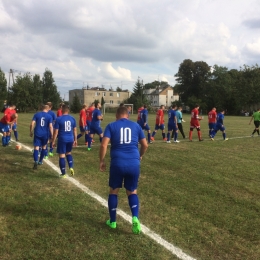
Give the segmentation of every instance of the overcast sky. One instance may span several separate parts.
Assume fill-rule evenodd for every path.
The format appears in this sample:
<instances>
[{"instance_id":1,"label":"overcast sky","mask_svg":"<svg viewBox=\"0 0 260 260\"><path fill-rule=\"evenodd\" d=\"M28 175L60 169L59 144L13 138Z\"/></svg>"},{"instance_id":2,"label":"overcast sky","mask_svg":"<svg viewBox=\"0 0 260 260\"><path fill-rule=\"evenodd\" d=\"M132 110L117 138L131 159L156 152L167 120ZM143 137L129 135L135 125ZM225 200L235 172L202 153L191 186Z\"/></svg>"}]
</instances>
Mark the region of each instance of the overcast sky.
<instances>
[{"instance_id":1,"label":"overcast sky","mask_svg":"<svg viewBox=\"0 0 260 260\"><path fill-rule=\"evenodd\" d=\"M206 61L211 67L215 64L232 68L238 68L244 64L252 65L260 62L260 0L254 0L87 0L0 0L0 66L6 73L7 80L10 68L23 72L36 73L42 75L46 67L52 71L55 81L62 96L67 95L69 89L80 88L84 85L97 86L122 86L122 88L131 90L138 76L146 83L156 80L167 81L171 84L175 84L174 77L181 62L185 59L190 59L194 61Z\"/></svg>"}]
</instances>

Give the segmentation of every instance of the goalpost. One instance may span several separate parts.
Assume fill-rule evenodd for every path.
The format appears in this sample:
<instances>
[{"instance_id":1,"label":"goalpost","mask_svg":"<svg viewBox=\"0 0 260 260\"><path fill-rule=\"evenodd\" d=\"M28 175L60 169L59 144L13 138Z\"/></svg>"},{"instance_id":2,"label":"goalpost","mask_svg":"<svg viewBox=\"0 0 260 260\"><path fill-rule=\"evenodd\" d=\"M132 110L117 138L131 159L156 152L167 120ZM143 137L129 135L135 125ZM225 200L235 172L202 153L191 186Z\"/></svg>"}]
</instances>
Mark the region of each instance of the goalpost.
<instances>
[{"instance_id":1,"label":"goalpost","mask_svg":"<svg viewBox=\"0 0 260 260\"><path fill-rule=\"evenodd\" d=\"M109 103L104 103L103 106L103 113L105 116L106 110L107 108L111 107L112 108L116 108L120 106L118 105L117 105ZM124 104L124 106L131 106L131 114L133 114L133 104Z\"/></svg>"}]
</instances>

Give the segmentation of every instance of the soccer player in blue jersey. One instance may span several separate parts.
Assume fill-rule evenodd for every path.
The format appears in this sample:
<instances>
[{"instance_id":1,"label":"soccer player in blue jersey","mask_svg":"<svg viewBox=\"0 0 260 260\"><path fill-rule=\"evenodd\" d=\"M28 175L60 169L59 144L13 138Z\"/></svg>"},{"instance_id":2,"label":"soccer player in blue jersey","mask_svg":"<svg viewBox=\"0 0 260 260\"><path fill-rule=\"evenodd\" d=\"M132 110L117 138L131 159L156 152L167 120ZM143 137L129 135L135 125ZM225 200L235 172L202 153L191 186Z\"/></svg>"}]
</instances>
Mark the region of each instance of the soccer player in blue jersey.
<instances>
[{"instance_id":1,"label":"soccer player in blue jersey","mask_svg":"<svg viewBox=\"0 0 260 260\"><path fill-rule=\"evenodd\" d=\"M151 133L150 128L148 124L148 114L147 105L144 105L142 110L140 112L140 121L138 121L138 123L141 127L142 129L147 131L148 143L152 144L151 137Z\"/></svg>"},{"instance_id":2,"label":"soccer player in blue jersey","mask_svg":"<svg viewBox=\"0 0 260 260\"><path fill-rule=\"evenodd\" d=\"M109 227L115 229L116 227L116 211L118 203L118 194L123 182L128 198L129 205L132 213L132 230L134 234L138 234L141 232L141 228L139 220L139 201L137 193L137 189L140 172L140 162L144 154L148 147L146 139L140 126L135 122L128 120L128 111L126 107L118 107L116 114L116 121L108 124L104 132L104 136L100 148L99 156L100 160L100 171L106 171L106 165L104 160L109 142L111 142L110 157L111 157L109 181L110 192L109 190L108 205L110 218L106 223ZM141 145L140 152L138 150L138 141Z\"/></svg>"},{"instance_id":3,"label":"soccer player in blue jersey","mask_svg":"<svg viewBox=\"0 0 260 260\"><path fill-rule=\"evenodd\" d=\"M51 156L52 158L53 154L53 149L52 138L52 134L51 136L49 132L49 147L50 145L49 154L48 151L48 144L47 146L45 158L46 159L49 157L47 156ZM53 123L53 127L54 126L56 118L57 118L56 114L51 110L52 108L52 102L47 102L47 104L49 107L49 109L48 114L51 115Z\"/></svg>"},{"instance_id":4,"label":"soccer player in blue jersey","mask_svg":"<svg viewBox=\"0 0 260 260\"><path fill-rule=\"evenodd\" d=\"M41 165L42 163L43 157L45 156L46 152L46 147L48 142L49 136L49 134L53 135L53 131L52 118L48 113L49 107L48 105L43 105L42 107L42 111L37 113L33 116L32 121L30 125L30 134L31 138L34 134L34 141L33 139L34 148L33 152L34 164L33 169L37 169L37 164ZM39 161L38 162L39 148L40 147L42 148Z\"/></svg>"},{"instance_id":5,"label":"soccer player in blue jersey","mask_svg":"<svg viewBox=\"0 0 260 260\"><path fill-rule=\"evenodd\" d=\"M211 133L211 140L214 141L214 138L216 134L219 130L223 133L222 134L224 141L228 140L228 138L226 138L226 136L224 124L224 116L225 110L222 109L217 115L217 121L214 129Z\"/></svg>"},{"instance_id":6,"label":"soccer player in blue jersey","mask_svg":"<svg viewBox=\"0 0 260 260\"><path fill-rule=\"evenodd\" d=\"M101 108L101 104L98 102L96 103L95 104L95 108L93 111L92 116L92 120L90 126L90 132L88 142L88 151L92 150L91 149L91 145L94 134L98 134L100 138L100 142L102 142L103 133L101 128L100 123L103 119L103 116L100 109Z\"/></svg>"},{"instance_id":7,"label":"soccer player in blue jersey","mask_svg":"<svg viewBox=\"0 0 260 260\"><path fill-rule=\"evenodd\" d=\"M54 127L54 132L52 142L54 145L57 137L58 135L57 152L59 155L59 164L61 172L60 178L61 177L65 178L66 176L66 167L65 156L69 165L70 173L73 177L74 173L73 164L73 158L71 153L73 145L75 145L76 147L77 141L77 133L76 122L75 118L70 115L69 114L69 108L67 105L63 105L62 108L62 113L63 115L57 118Z\"/></svg>"},{"instance_id":8,"label":"soccer player in blue jersey","mask_svg":"<svg viewBox=\"0 0 260 260\"><path fill-rule=\"evenodd\" d=\"M174 141L175 143L179 143L178 139L177 141L178 133L178 127L176 114L176 110L177 106L176 105L172 105L168 112L168 128L167 139L166 143L171 143L170 138L172 130L174 134Z\"/></svg>"}]
</instances>

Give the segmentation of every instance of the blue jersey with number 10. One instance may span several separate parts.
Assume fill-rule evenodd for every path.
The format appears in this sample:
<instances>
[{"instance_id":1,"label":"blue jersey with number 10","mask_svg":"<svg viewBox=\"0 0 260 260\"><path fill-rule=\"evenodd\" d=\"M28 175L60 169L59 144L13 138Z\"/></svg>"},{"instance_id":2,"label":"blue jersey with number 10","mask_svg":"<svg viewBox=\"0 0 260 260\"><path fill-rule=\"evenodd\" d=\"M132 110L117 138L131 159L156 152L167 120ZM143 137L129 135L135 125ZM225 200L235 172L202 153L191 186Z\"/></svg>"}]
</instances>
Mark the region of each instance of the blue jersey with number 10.
<instances>
[{"instance_id":1,"label":"blue jersey with number 10","mask_svg":"<svg viewBox=\"0 0 260 260\"><path fill-rule=\"evenodd\" d=\"M44 111L40 112L39 112L34 115L32 121L35 121L34 135L38 137L47 137L48 139L49 133L49 126L53 121L52 122L52 117L46 112L42 112Z\"/></svg>"},{"instance_id":2,"label":"blue jersey with number 10","mask_svg":"<svg viewBox=\"0 0 260 260\"><path fill-rule=\"evenodd\" d=\"M138 148L138 144L139 140L146 138L145 137L143 132L140 126L136 123L127 119L123 118L109 124L107 126L104 132L104 137L110 138L111 146L110 154L111 158L111 166L123 166L136 165L140 165L140 154Z\"/></svg>"},{"instance_id":3,"label":"blue jersey with number 10","mask_svg":"<svg viewBox=\"0 0 260 260\"><path fill-rule=\"evenodd\" d=\"M76 127L76 122L75 118L70 115L63 115L59 117L56 120L54 127L54 129L58 129L59 130L58 135L58 142L73 142L74 140L74 136L73 132L75 127Z\"/></svg>"}]
</instances>

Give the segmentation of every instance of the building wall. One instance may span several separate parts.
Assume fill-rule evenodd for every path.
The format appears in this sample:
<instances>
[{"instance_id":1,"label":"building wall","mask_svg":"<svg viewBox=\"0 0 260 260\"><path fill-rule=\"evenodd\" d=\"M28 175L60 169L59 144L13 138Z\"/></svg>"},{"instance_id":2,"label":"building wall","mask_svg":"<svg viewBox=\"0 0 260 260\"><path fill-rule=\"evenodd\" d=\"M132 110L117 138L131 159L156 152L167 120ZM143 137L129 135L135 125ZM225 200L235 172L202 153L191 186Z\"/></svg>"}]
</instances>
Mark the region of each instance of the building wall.
<instances>
[{"instance_id":1,"label":"building wall","mask_svg":"<svg viewBox=\"0 0 260 260\"><path fill-rule=\"evenodd\" d=\"M74 96L77 94L80 100L81 104L84 104L89 105L95 101L95 100L99 100L100 103L103 96L105 103L110 103L112 107L113 106L117 106L125 100L131 96L131 92L120 92L114 91L94 90L80 89L76 89L74 90L70 90L69 93L69 102L72 103L73 101Z\"/></svg>"}]
</instances>

